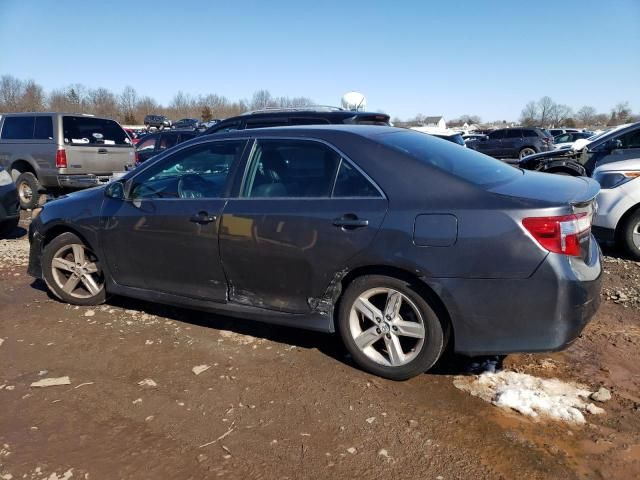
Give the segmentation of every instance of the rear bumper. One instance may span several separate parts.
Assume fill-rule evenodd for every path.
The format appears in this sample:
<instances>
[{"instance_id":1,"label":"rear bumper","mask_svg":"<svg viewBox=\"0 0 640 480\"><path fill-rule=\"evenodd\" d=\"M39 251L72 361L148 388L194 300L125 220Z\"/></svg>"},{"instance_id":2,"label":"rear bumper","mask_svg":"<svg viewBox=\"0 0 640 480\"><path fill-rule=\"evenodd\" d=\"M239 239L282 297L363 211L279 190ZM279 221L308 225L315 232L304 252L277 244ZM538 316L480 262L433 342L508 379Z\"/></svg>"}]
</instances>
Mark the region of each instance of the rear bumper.
<instances>
[{"instance_id":1,"label":"rear bumper","mask_svg":"<svg viewBox=\"0 0 640 480\"><path fill-rule=\"evenodd\" d=\"M77 174L79 175L58 175L58 183L61 188L71 188L80 189L93 187L109 183L112 177L111 175L97 175L89 174L83 175Z\"/></svg>"},{"instance_id":2,"label":"rear bumper","mask_svg":"<svg viewBox=\"0 0 640 480\"><path fill-rule=\"evenodd\" d=\"M439 293L450 313L454 332L454 348L456 352L467 355L494 355L521 352L537 352L562 350L577 338L599 307L602 276L600 248L592 237L588 261L556 254L549 254L533 275L529 279L507 280L479 279L451 279L437 280L441 289ZM437 292L438 285L433 285Z\"/></svg>"}]
</instances>

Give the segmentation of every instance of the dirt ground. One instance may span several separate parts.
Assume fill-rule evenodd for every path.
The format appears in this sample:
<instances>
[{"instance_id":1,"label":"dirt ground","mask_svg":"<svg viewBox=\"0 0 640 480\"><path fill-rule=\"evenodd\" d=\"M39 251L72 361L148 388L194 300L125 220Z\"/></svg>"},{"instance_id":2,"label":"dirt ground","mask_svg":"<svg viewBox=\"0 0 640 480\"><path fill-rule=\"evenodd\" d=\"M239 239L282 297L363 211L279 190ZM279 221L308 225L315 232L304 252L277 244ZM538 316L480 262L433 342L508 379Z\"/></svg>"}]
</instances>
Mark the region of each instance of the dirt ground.
<instances>
[{"instance_id":1,"label":"dirt ground","mask_svg":"<svg viewBox=\"0 0 640 480\"><path fill-rule=\"evenodd\" d=\"M454 388L453 376L467 372L470 360L453 357L434 371L400 384L378 378L355 369L337 337L213 316L209 314L118 298L96 308L76 308L51 299L42 283L26 275L28 244L21 229L12 240L0 241L0 479L161 479L248 478L507 479L640 478L640 264L608 253L602 307L581 337L565 353L507 356L502 367L520 372L580 382L595 390L604 385L614 397L601 405L607 414L588 416L586 425L531 419L492 405ZM31 387L33 381L69 376L67 386ZM192 369L198 366L210 367L196 375Z\"/></svg>"}]
</instances>

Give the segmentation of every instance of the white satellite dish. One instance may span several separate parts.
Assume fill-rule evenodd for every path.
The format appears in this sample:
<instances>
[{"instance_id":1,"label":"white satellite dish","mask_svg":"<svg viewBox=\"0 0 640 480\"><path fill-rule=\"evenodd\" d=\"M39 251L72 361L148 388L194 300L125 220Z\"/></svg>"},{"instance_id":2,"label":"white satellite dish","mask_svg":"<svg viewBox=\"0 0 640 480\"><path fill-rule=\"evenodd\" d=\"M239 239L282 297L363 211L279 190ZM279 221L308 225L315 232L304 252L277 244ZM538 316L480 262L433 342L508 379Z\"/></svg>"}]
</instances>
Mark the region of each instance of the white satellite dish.
<instances>
[{"instance_id":1,"label":"white satellite dish","mask_svg":"<svg viewBox=\"0 0 640 480\"><path fill-rule=\"evenodd\" d=\"M351 111L362 111L366 110L367 106L366 97L362 94L358 92L352 91L347 93L342 96L341 104L343 109Z\"/></svg>"}]
</instances>

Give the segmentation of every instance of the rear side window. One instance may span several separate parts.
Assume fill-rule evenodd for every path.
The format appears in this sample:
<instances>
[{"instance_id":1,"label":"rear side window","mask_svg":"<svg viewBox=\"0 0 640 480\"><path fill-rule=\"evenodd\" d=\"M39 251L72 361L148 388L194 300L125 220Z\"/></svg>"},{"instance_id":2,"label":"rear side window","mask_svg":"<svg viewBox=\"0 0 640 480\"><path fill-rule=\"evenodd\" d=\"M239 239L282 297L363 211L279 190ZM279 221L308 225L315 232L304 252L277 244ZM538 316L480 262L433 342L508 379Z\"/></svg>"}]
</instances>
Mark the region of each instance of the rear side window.
<instances>
[{"instance_id":1,"label":"rear side window","mask_svg":"<svg viewBox=\"0 0 640 480\"><path fill-rule=\"evenodd\" d=\"M142 140L138 143L137 148L138 151L151 151L155 149L155 146L157 137L155 136L147 136Z\"/></svg>"},{"instance_id":2,"label":"rear side window","mask_svg":"<svg viewBox=\"0 0 640 480\"><path fill-rule=\"evenodd\" d=\"M334 150L319 142L300 140L260 140L256 144L250 163L243 190L243 196L255 198L291 197L296 198L312 197L316 198L329 197L333 186L334 180L341 158Z\"/></svg>"},{"instance_id":3,"label":"rear side window","mask_svg":"<svg viewBox=\"0 0 640 480\"><path fill-rule=\"evenodd\" d=\"M63 116L63 135L65 144L76 145L80 146L85 145L130 145L131 141L126 133L119 124L112 120L91 117L79 116Z\"/></svg>"},{"instance_id":4,"label":"rear side window","mask_svg":"<svg viewBox=\"0 0 640 480\"><path fill-rule=\"evenodd\" d=\"M35 117L31 116L18 116L14 117L6 117L3 125L1 137L3 139L15 140L22 139L33 139Z\"/></svg>"},{"instance_id":5,"label":"rear side window","mask_svg":"<svg viewBox=\"0 0 640 480\"><path fill-rule=\"evenodd\" d=\"M160 150L162 150L170 148L174 146L178 143L178 135L176 134L162 134L161 137L160 142L158 148Z\"/></svg>"},{"instance_id":6,"label":"rear side window","mask_svg":"<svg viewBox=\"0 0 640 480\"><path fill-rule=\"evenodd\" d=\"M266 128L270 127L283 126L288 125L288 118L281 118L283 119L265 120L247 121L246 125L246 129Z\"/></svg>"},{"instance_id":7,"label":"rear side window","mask_svg":"<svg viewBox=\"0 0 640 480\"><path fill-rule=\"evenodd\" d=\"M537 137L539 136L537 131L533 130L524 130L524 136L527 137Z\"/></svg>"},{"instance_id":8,"label":"rear side window","mask_svg":"<svg viewBox=\"0 0 640 480\"><path fill-rule=\"evenodd\" d=\"M349 123L363 125L368 125L389 126L389 117L386 115L358 115L347 120L343 123Z\"/></svg>"},{"instance_id":9,"label":"rear side window","mask_svg":"<svg viewBox=\"0 0 640 480\"><path fill-rule=\"evenodd\" d=\"M377 137L383 144L412 157L426 164L474 184L487 188L509 181L523 173L521 171L505 163L471 149L462 149L450 142L441 142L428 135L417 132L406 131L381 135Z\"/></svg>"},{"instance_id":10,"label":"rear side window","mask_svg":"<svg viewBox=\"0 0 640 480\"><path fill-rule=\"evenodd\" d=\"M241 129L241 121L235 121L233 122L225 123L216 125L207 131L206 134L220 133L238 130Z\"/></svg>"},{"instance_id":11,"label":"rear side window","mask_svg":"<svg viewBox=\"0 0 640 480\"><path fill-rule=\"evenodd\" d=\"M510 129L506 131L506 136L504 136L508 139L521 138L522 136L522 131L519 129Z\"/></svg>"},{"instance_id":12,"label":"rear side window","mask_svg":"<svg viewBox=\"0 0 640 480\"><path fill-rule=\"evenodd\" d=\"M358 197L381 197L380 191L360 172L352 165L346 161L342 160L338 173L333 193L333 198Z\"/></svg>"},{"instance_id":13,"label":"rear side window","mask_svg":"<svg viewBox=\"0 0 640 480\"><path fill-rule=\"evenodd\" d=\"M42 139L46 140L49 139L53 139L53 122L51 117L47 116L36 116L35 119L34 139Z\"/></svg>"}]
</instances>

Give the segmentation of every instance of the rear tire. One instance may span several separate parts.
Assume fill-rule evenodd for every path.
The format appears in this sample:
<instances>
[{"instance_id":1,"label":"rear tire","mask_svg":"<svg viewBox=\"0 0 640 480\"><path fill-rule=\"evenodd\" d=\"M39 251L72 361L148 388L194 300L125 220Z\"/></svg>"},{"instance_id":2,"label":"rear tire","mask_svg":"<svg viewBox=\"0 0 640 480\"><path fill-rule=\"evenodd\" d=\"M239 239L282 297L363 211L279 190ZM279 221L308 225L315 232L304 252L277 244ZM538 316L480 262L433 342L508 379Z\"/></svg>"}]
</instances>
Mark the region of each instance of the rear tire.
<instances>
[{"instance_id":1,"label":"rear tire","mask_svg":"<svg viewBox=\"0 0 640 480\"><path fill-rule=\"evenodd\" d=\"M523 147L519 152L518 158L521 160L527 156L537 153L535 149L531 147Z\"/></svg>"},{"instance_id":2,"label":"rear tire","mask_svg":"<svg viewBox=\"0 0 640 480\"><path fill-rule=\"evenodd\" d=\"M621 245L629 255L631 257L636 260L640 260L640 210L636 210L631 216L627 218L620 233L620 237Z\"/></svg>"},{"instance_id":3,"label":"rear tire","mask_svg":"<svg viewBox=\"0 0 640 480\"><path fill-rule=\"evenodd\" d=\"M68 232L58 236L45 246L42 256L42 267L43 277L47 285L54 295L63 301L74 305L89 306L101 304L106 300L106 292L104 275L101 268L99 260L94 252L75 234Z\"/></svg>"},{"instance_id":4,"label":"rear tire","mask_svg":"<svg viewBox=\"0 0 640 480\"><path fill-rule=\"evenodd\" d=\"M409 282L391 277L379 275L367 275L356 279L349 285L341 298L338 315L338 327L342 340L357 365L366 371L382 377L394 380L405 380L425 372L435 364L445 347L445 332L442 324L435 311L426 300Z\"/></svg>"},{"instance_id":5,"label":"rear tire","mask_svg":"<svg viewBox=\"0 0 640 480\"><path fill-rule=\"evenodd\" d=\"M18 191L19 202L22 209L33 209L44 204L46 201L46 195L42 193L43 188L35 175L30 172L24 172L19 175L16 181L16 187Z\"/></svg>"}]
</instances>

